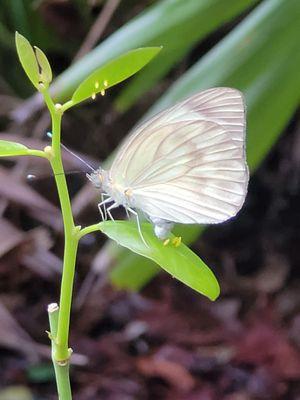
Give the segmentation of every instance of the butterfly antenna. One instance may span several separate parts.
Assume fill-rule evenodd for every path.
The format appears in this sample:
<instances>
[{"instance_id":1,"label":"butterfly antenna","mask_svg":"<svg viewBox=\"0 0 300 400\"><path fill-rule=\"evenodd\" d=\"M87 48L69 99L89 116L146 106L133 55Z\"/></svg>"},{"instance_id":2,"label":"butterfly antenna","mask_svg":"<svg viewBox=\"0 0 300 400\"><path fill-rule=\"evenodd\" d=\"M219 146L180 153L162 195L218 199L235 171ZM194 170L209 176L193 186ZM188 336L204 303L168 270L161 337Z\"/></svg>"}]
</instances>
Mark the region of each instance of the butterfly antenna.
<instances>
[{"instance_id":1,"label":"butterfly antenna","mask_svg":"<svg viewBox=\"0 0 300 400\"><path fill-rule=\"evenodd\" d=\"M79 156L68 148L64 144L60 143L61 147L65 150L70 154L80 161L85 165L93 172L95 172L95 170L92 166ZM51 132L47 132L47 136L50 138L52 138L52 134Z\"/></svg>"},{"instance_id":2,"label":"butterfly antenna","mask_svg":"<svg viewBox=\"0 0 300 400\"><path fill-rule=\"evenodd\" d=\"M75 153L69 149L63 144L61 142L61 147L63 148L70 154L80 161L85 165L93 172L95 172L95 170L92 166L79 156Z\"/></svg>"}]
</instances>

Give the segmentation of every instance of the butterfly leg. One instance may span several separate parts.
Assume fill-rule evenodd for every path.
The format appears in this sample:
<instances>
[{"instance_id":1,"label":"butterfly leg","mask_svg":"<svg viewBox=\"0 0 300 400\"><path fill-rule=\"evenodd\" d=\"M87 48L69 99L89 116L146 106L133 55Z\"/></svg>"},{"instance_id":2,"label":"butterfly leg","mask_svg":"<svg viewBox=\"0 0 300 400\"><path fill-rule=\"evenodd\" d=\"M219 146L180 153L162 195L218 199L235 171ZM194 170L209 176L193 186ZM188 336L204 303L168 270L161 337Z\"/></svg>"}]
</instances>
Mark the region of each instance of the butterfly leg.
<instances>
[{"instance_id":1,"label":"butterfly leg","mask_svg":"<svg viewBox=\"0 0 300 400\"><path fill-rule=\"evenodd\" d=\"M116 208L120 205L116 203L113 203L112 205L107 208L107 210L106 210L108 215L112 221L115 221L112 215L110 210L114 209L112 208Z\"/></svg>"},{"instance_id":2,"label":"butterfly leg","mask_svg":"<svg viewBox=\"0 0 300 400\"><path fill-rule=\"evenodd\" d=\"M112 201L112 198L110 197L104 200L105 199L103 199L105 194L101 194L101 201L98 205L98 208L101 215L101 217L103 221L107 219L106 210L106 206L105 208L106 203L110 203L108 202ZM104 206L105 212L105 214L103 214L102 207L103 206Z\"/></svg>"},{"instance_id":3,"label":"butterfly leg","mask_svg":"<svg viewBox=\"0 0 300 400\"><path fill-rule=\"evenodd\" d=\"M98 205L98 209L100 213L102 221L105 221L106 219L103 213L102 209L100 205L100 202Z\"/></svg>"},{"instance_id":4,"label":"butterfly leg","mask_svg":"<svg viewBox=\"0 0 300 400\"><path fill-rule=\"evenodd\" d=\"M142 240L145 245L145 246L149 248L149 246L146 242L143 236L141 229L138 213L136 211L129 207L126 207L127 211L131 212L136 218L138 229L138 231Z\"/></svg>"},{"instance_id":5,"label":"butterfly leg","mask_svg":"<svg viewBox=\"0 0 300 400\"><path fill-rule=\"evenodd\" d=\"M128 220L130 220L130 217L127 207L125 207L125 210Z\"/></svg>"},{"instance_id":6,"label":"butterfly leg","mask_svg":"<svg viewBox=\"0 0 300 400\"><path fill-rule=\"evenodd\" d=\"M106 203L104 201L106 196L107 197L111 197L106 193L101 193L101 204L103 204L104 212L104 220L107 220L107 216Z\"/></svg>"}]
</instances>

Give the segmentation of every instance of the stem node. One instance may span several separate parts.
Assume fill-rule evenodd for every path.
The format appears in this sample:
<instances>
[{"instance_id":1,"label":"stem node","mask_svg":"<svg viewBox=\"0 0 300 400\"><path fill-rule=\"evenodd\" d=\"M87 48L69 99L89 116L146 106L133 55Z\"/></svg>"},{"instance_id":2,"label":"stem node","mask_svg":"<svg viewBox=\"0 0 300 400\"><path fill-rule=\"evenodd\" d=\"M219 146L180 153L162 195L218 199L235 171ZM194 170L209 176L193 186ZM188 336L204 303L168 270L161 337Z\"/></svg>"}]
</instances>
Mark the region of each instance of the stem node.
<instances>
[{"instance_id":1,"label":"stem node","mask_svg":"<svg viewBox=\"0 0 300 400\"><path fill-rule=\"evenodd\" d=\"M61 115L63 112L63 108L62 104L58 103L57 103L53 106L55 107L55 111L59 114Z\"/></svg>"},{"instance_id":2,"label":"stem node","mask_svg":"<svg viewBox=\"0 0 300 400\"><path fill-rule=\"evenodd\" d=\"M52 146L46 146L43 151L44 151L44 152L49 160L53 159L54 155L54 154Z\"/></svg>"},{"instance_id":3,"label":"stem node","mask_svg":"<svg viewBox=\"0 0 300 400\"><path fill-rule=\"evenodd\" d=\"M74 227L73 231L73 235L78 238L78 235L81 231L81 227L82 229L81 225L78 225Z\"/></svg>"}]
</instances>

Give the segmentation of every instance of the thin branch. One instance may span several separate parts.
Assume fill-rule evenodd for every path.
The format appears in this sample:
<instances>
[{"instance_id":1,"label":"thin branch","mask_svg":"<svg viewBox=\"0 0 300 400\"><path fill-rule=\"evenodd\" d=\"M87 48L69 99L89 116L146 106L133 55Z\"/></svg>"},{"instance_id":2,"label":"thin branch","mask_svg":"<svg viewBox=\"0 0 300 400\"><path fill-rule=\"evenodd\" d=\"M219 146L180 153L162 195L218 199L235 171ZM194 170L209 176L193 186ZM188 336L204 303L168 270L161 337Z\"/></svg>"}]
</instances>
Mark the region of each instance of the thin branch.
<instances>
[{"instance_id":1,"label":"thin branch","mask_svg":"<svg viewBox=\"0 0 300 400\"><path fill-rule=\"evenodd\" d=\"M106 28L111 19L121 0L108 0L105 4L102 10L99 14L96 20L91 28L82 45L77 53L74 58L73 62L81 58L90 51L99 40Z\"/></svg>"}]
</instances>

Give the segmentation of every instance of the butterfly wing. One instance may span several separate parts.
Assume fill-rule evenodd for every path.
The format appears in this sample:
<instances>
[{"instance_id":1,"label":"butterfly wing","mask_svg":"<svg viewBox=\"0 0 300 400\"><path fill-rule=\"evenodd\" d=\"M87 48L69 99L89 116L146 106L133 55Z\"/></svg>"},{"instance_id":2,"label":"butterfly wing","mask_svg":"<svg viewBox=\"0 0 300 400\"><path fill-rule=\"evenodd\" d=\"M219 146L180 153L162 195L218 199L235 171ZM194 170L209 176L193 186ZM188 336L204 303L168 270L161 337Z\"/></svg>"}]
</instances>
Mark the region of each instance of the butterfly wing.
<instances>
[{"instance_id":1,"label":"butterfly wing","mask_svg":"<svg viewBox=\"0 0 300 400\"><path fill-rule=\"evenodd\" d=\"M133 206L142 210L151 217L161 218L171 221L185 223L213 223L223 221L235 215L243 203L247 189L248 173L245 157L245 113L242 95L239 91L228 88L216 88L201 92L157 115L139 127L125 142L118 153L110 171L112 181L131 189Z\"/></svg>"}]
</instances>

